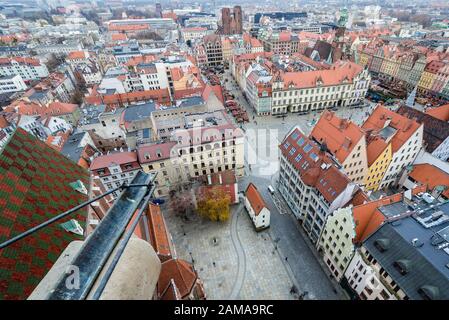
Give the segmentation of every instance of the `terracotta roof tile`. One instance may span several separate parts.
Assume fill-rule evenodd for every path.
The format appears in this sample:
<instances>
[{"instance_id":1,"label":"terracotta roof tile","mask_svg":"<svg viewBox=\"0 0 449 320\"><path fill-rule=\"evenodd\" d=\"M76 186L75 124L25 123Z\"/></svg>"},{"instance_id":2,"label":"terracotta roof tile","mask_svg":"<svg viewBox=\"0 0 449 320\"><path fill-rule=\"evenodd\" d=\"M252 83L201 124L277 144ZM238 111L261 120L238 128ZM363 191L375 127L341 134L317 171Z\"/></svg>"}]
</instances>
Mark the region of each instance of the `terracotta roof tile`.
<instances>
[{"instance_id":1,"label":"terracotta roof tile","mask_svg":"<svg viewBox=\"0 0 449 320\"><path fill-rule=\"evenodd\" d=\"M382 139L378 137L377 138L370 140L367 145L367 156L368 166L371 166L385 150L389 145L388 143L387 143Z\"/></svg>"},{"instance_id":2,"label":"terracotta roof tile","mask_svg":"<svg viewBox=\"0 0 449 320\"><path fill-rule=\"evenodd\" d=\"M392 111L379 104L370 115L362 126L363 129L367 130L380 131L387 125L395 129L396 131L391 139L392 151L395 152L400 149L403 144L419 129L420 125L417 121L408 118L398 113Z\"/></svg>"},{"instance_id":3,"label":"terracotta roof tile","mask_svg":"<svg viewBox=\"0 0 449 320\"><path fill-rule=\"evenodd\" d=\"M155 144L143 145L139 145L137 149L138 158L140 163L149 163L155 161L159 161L167 159L170 159L173 147L177 146L177 142L171 141L169 142Z\"/></svg>"},{"instance_id":4,"label":"terracotta roof tile","mask_svg":"<svg viewBox=\"0 0 449 320\"><path fill-rule=\"evenodd\" d=\"M67 57L68 60L84 59L88 58L88 53L84 51L73 51L69 53Z\"/></svg>"},{"instance_id":5,"label":"terracotta roof tile","mask_svg":"<svg viewBox=\"0 0 449 320\"><path fill-rule=\"evenodd\" d=\"M172 254L171 250L170 239L168 232L161 210L159 206L154 204L150 204L149 209L147 215L149 219L150 236L151 244L161 260L164 261L170 258Z\"/></svg>"},{"instance_id":6,"label":"terracotta roof tile","mask_svg":"<svg viewBox=\"0 0 449 320\"><path fill-rule=\"evenodd\" d=\"M317 188L328 202L332 203L347 186L350 182L349 178L335 167L332 161L320 148L315 142L307 137L296 127L283 141L280 147L282 153L289 161L298 172L303 182L308 185Z\"/></svg>"},{"instance_id":7,"label":"terracotta roof tile","mask_svg":"<svg viewBox=\"0 0 449 320\"><path fill-rule=\"evenodd\" d=\"M364 69L360 66L352 62L346 61L334 65L330 70L319 70L300 72L287 72L281 75L285 89L292 84L296 88L312 88L316 87L318 81L321 81L323 86L329 86L342 84L345 81L352 82L353 78Z\"/></svg>"},{"instance_id":8,"label":"terracotta roof tile","mask_svg":"<svg viewBox=\"0 0 449 320\"><path fill-rule=\"evenodd\" d=\"M433 165L424 163L425 164L420 164L414 165L412 170L409 175L411 177L416 181L426 186L428 191L433 191L434 188L441 185L447 187L443 194L449 200L449 174L445 172L437 167Z\"/></svg>"},{"instance_id":9,"label":"terracotta roof tile","mask_svg":"<svg viewBox=\"0 0 449 320\"><path fill-rule=\"evenodd\" d=\"M350 121L340 118L334 114L334 112L325 110L321 115L320 118L312 130L311 135L314 139L320 143L325 142L331 153L332 153L342 164L353 149L365 136L363 130Z\"/></svg>"},{"instance_id":10,"label":"terracotta roof tile","mask_svg":"<svg viewBox=\"0 0 449 320\"><path fill-rule=\"evenodd\" d=\"M173 279L174 282L179 291L181 298L183 299L191 293L197 279L197 275L193 268L189 263L184 260L178 259L172 259L162 263L162 267L157 286L158 294L160 297L164 293L166 288L170 285L170 281Z\"/></svg>"},{"instance_id":11,"label":"terracotta roof tile","mask_svg":"<svg viewBox=\"0 0 449 320\"><path fill-rule=\"evenodd\" d=\"M256 216L261 212L263 208L267 208L267 207L262 197L254 184L250 183L247 188L245 194L249 202L254 211Z\"/></svg>"},{"instance_id":12,"label":"terracotta roof tile","mask_svg":"<svg viewBox=\"0 0 449 320\"><path fill-rule=\"evenodd\" d=\"M441 120L447 122L449 121L449 104L448 104L433 108L427 109L425 113L432 116L433 117Z\"/></svg>"},{"instance_id":13,"label":"terracotta roof tile","mask_svg":"<svg viewBox=\"0 0 449 320\"><path fill-rule=\"evenodd\" d=\"M90 168L91 171L100 169L108 167L113 164L117 164L117 165L130 163L135 162L137 162L137 153L135 152L116 152L118 153L113 153L96 157L92 162Z\"/></svg>"}]
</instances>

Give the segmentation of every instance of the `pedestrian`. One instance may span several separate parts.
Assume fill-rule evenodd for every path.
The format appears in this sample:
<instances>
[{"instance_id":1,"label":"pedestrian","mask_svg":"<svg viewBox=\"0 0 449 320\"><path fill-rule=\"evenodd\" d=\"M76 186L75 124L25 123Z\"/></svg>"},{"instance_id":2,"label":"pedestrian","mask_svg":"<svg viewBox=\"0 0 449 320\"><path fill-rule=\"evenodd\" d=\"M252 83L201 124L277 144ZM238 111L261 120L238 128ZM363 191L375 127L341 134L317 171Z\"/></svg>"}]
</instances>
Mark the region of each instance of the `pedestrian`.
<instances>
[{"instance_id":1,"label":"pedestrian","mask_svg":"<svg viewBox=\"0 0 449 320\"><path fill-rule=\"evenodd\" d=\"M288 257L285 257L285 261L288 261Z\"/></svg>"}]
</instances>

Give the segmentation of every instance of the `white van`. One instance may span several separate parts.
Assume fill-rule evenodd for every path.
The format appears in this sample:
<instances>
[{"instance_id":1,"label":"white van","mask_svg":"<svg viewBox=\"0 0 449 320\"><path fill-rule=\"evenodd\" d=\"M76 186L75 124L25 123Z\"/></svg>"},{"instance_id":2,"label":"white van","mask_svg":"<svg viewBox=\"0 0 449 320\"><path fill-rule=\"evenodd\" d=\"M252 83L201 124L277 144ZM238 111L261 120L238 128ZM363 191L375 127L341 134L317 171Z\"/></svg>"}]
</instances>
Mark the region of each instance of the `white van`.
<instances>
[{"instance_id":1,"label":"white van","mask_svg":"<svg viewBox=\"0 0 449 320\"><path fill-rule=\"evenodd\" d=\"M268 187L269 192L273 195L275 192L274 188L270 185Z\"/></svg>"}]
</instances>

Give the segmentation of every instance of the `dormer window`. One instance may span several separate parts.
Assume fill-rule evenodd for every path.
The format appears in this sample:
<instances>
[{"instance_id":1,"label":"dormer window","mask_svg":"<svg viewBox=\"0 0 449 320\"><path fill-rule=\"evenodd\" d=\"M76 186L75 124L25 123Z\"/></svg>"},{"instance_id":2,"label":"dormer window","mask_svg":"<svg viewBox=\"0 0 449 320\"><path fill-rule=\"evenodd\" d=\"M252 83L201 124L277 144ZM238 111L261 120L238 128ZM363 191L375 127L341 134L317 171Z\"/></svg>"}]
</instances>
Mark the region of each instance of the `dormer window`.
<instances>
[{"instance_id":1,"label":"dormer window","mask_svg":"<svg viewBox=\"0 0 449 320\"><path fill-rule=\"evenodd\" d=\"M393 265L398 272L402 275L405 275L410 271L411 261L406 259L402 259L394 262Z\"/></svg>"},{"instance_id":2,"label":"dormer window","mask_svg":"<svg viewBox=\"0 0 449 320\"><path fill-rule=\"evenodd\" d=\"M390 246L390 240L385 238L381 238L383 239L378 239L374 242L374 246L382 253L386 251L387 251Z\"/></svg>"}]
</instances>

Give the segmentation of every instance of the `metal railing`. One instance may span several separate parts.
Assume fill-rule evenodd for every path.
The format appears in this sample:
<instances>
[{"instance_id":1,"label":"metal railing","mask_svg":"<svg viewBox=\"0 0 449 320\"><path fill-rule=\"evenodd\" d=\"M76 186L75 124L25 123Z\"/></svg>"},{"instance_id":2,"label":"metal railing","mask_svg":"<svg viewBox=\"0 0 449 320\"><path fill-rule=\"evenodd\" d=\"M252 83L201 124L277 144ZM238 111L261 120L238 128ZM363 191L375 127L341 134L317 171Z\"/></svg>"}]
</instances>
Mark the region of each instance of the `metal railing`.
<instances>
[{"instance_id":1,"label":"metal railing","mask_svg":"<svg viewBox=\"0 0 449 320\"><path fill-rule=\"evenodd\" d=\"M139 171L135 176L130 184L124 184L62 213L0 244L0 250L36 232L61 219L118 190L123 190L120 195L94 230L87 238L70 265L76 267L79 272L79 286L75 288L68 288L67 281L72 274L63 273L54 287L48 294L47 299L52 300L70 300L99 299L104 290L134 231L147 208L155 189L154 181L156 177L156 173L147 174ZM111 261L104 273L103 271L108 261ZM135 220L128 226L133 218ZM112 255L115 250L115 256Z\"/></svg>"}]
</instances>

